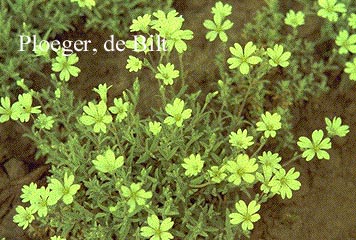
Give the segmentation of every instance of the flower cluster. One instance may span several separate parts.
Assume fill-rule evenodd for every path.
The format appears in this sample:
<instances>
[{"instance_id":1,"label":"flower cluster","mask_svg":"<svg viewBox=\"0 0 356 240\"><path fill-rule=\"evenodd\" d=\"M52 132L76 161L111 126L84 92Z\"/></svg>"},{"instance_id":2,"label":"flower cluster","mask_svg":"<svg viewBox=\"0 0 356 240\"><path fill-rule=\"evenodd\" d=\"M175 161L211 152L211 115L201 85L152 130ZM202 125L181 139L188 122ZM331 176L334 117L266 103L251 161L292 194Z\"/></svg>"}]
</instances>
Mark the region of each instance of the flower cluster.
<instances>
[{"instance_id":1,"label":"flower cluster","mask_svg":"<svg viewBox=\"0 0 356 240\"><path fill-rule=\"evenodd\" d=\"M80 187L80 184L74 184L74 176L65 173L63 183L55 178L50 178L50 182L46 188L45 187L37 188L37 184L33 183L23 186L21 198L24 203L30 202L30 206L25 208L22 206L16 206L16 214L13 218L14 222L24 229L26 229L28 226L35 218L34 214L36 213L41 218L46 217L48 213L48 208L55 205L62 198L63 203L67 205L71 204L74 200L73 196L76 194Z\"/></svg>"},{"instance_id":2,"label":"flower cluster","mask_svg":"<svg viewBox=\"0 0 356 240\"><path fill-rule=\"evenodd\" d=\"M26 93L18 95L18 101L13 103L12 105L9 97L1 97L0 102L1 103L0 110L0 123L6 122L10 120L10 119L14 120L18 120L22 122L28 122L30 119L31 114L37 114L41 113L40 106L36 106L34 107L32 106L33 102L33 98L31 93Z\"/></svg>"},{"instance_id":3,"label":"flower cluster","mask_svg":"<svg viewBox=\"0 0 356 240\"><path fill-rule=\"evenodd\" d=\"M215 5L212 9L212 13L214 14L213 21L211 20L205 20L203 24L206 29L210 30L206 35L206 39L210 41L214 41L217 37L218 35L222 42L227 42L228 38L228 35L224 32L232 28L233 24L230 20L224 18L231 14L231 9L232 9L231 5L227 4L223 4L223 3L219 1Z\"/></svg>"}]
</instances>

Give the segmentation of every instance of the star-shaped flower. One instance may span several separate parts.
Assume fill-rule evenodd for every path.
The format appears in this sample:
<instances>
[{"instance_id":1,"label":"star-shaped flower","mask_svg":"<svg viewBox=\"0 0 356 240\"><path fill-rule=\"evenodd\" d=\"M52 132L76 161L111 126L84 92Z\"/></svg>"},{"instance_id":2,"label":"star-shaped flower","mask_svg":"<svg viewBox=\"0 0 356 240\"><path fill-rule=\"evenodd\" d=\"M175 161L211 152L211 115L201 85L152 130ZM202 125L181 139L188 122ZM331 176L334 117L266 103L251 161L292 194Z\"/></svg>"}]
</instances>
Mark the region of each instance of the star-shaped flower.
<instances>
[{"instance_id":1,"label":"star-shaped flower","mask_svg":"<svg viewBox=\"0 0 356 240\"><path fill-rule=\"evenodd\" d=\"M239 202L236 202L235 207L237 211L236 213L232 213L228 216L231 218L230 221L231 224L241 224L241 227L244 231L248 230L252 230L254 228L253 223L258 221L260 219L260 215L257 213L260 209L260 204L259 204L254 200L250 202L248 206L246 204L243 200L239 200Z\"/></svg>"},{"instance_id":2,"label":"star-shaped flower","mask_svg":"<svg viewBox=\"0 0 356 240\"><path fill-rule=\"evenodd\" d=\"M185 105L184 101L178 98L176 98L173 103L174 104L167 104L167 106L165 108L166 112L171 116L166 117L166 118L164 121L165 124L171 125L176 124L177 127L182 127L183 121L189 118L190 118L192 111L191 109L185 109L184 111L184 105Z\"/></svg>"},{"instance_id":3,"label":"star-shaped flower","mask_svg":"<svg viewBox=\"0 0 356 240\"><path fill-rule=\"evenodd\" d=\"M62 50L61 50L57 52L57 56L52 64L52 70L55 72L60 72L59 78L63 81L69 81L71 75L72 76L76 77L80 74L80 70L77 66L72 66L77 63L79 60L77 54L71 54L68 58L64 55Z\"/></svg>"},{"instance_id":4,"label":"star-shaped flower","mask_svg":"<svg viewBox=\"0 0 356 240\"><path fill-rule=\"evenodd\" d=\"M232 69L239 68L239 71L244 75L248 74L250 70L250 65L254 65L259 63L263 60L260 57L256 56L252 56L252 54L256 51L256 47L252 42L248 42L245 46L243 50L242 46L238 43L234 43L234 47L230 47L230 51L233 56L226 61L230 64L229 68Z\"/></svg>"},{"instance_id":5,"label":"star-shaped flower","mask_svg":"<svg viewBox=\"0 0 356 240\"><path fill-rule=\"evenodd\" d=\"M316 155L318 159L330 159L330 157L327 151L324 151L331 148L331 145L330 138L326 137L328 138L323 139L324 134L322 130L315 130L312 134L312 140L308 139L308 138L303 136L299 138L298 145L303 151L302 157L307 159L305 161L309 161L313 159L315 155Z\"/></svg>"}]
</instances>

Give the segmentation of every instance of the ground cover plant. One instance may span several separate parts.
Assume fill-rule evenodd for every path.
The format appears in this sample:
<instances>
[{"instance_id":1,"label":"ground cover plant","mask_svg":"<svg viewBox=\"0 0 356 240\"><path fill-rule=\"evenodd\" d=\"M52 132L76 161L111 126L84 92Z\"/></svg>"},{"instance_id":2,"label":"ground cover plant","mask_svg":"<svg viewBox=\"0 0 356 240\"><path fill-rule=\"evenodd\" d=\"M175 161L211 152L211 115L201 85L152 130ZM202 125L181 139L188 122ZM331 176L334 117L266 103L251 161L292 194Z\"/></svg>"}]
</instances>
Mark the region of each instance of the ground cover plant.
<instances>
[{"instance_id":1,"label":"ground cover plant","mask_svg":"<svg viewBox=\"0 0 356 240\"><path fill-rule=\"evenodd\" d=\"M311 94L318 94L327 90L328 72L344 69L343 80L354 80L352 56L354 45L351 29L354 9L349 6L350 2L320 1L312 6L305 1L305 12L325 19L319 41L300 39L298 30L305 22L304 12L291 10L284 14L279 12L278 1L268 1L267 6L256 15L256 19L271 19L263 24L250 23L245 27L243 41L229 44L228 40L235 24L228 18L234 11L229 4L218 2L211 9L211 19L203 20L207 41L220 44L215 60L219 76L214 85L214 89L204 95L201 91L192 91L186 83L189 76L185 71L185 52L189 50L189 42L194 36L194 29L184 29L184 18L176 11L157 11L137 17L130 26L130 31L151 34L143 45L149 46L156 43L158 35L166 39L167 51L153 53L143 49L127 59L127 70L132 73L133 85L111 101L107 100L112 86L103 83L93 89L98 97L87 102L76 99L68 84L81 73L76 64L80 60L77 55L66 56L60 51L48 55L53 73L48 77L51 87L34 92L23 80L16 81L21 92L16 99L9 95L1 98L0 122L14 121L26 129L26 134L37 146L36 158L44 157L51 168L44 186L32 183L23 187L21 198L24 204L17 207L13 221L35 236L46 226L46 235L52 239L237 239L250 234L260 217L259 211L262 205L274 197L289 199L301 186L298 169L290 166L294 161L329 160L333 139L346 136L350 129L339 117L325 118L325 125L313 131L310 136L295 137L291 130L291 107L301 101L308 100ZM139 78L134 79L137 71L147 71L152 81L158 81L161 107L145 118L138 111L142 90ZM337 49L316 58L314 52L317 47L333 40ZM257 33L266 33L267 38L258 38ZM132 48L134 43L128 42L127 47ZM337 22L340 13L346 14Z\"/></svg>"},{"instance_id":2,"label":"ground cover plant","mask_svg":"<svg viewBox=\"0 0 356 240\"><path fill-rule=\"evenodd\" d=\"M30 3L20 0L12 1L6 0L1 2L0 9L1 35L0 65L2 73L0 77L1 85L1 95L6 95L14 91L16 81L24 77L28 81L34 75L43 77L42 70L49 59L35 57L42 54L38 51L23 51L19 52L19 36L23 35L30 36L35 35L38 43L42 40L51 40L60 34L65 32L78 30L78 26L84 25L84 31L106 29L119 36L125 36L128 32L128 28L132 19L144 12L151 12L157 9L166 9L170 7L172 1L132 1L134 0L124 1L115 0L111 1L97 1L91 0L87 1L65 0L46 1L38 0L31 1Z\"/></svg>"}]
</instances>

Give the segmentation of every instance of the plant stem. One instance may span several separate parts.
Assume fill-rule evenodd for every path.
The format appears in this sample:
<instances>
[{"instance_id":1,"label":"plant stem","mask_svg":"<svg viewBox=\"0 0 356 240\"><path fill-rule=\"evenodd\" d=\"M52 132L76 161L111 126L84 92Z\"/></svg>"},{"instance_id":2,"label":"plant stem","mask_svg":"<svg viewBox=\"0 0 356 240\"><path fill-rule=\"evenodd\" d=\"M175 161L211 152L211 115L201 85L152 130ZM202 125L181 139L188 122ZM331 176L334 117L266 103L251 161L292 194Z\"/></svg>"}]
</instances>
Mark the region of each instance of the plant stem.
<instances>
[{"instance_id":1,"label":"plant stem","mask_svg":"<svg viewBox=\"0 0 356 240\"><path fill-rule=\"evenodd\" d=\"M302 154L298 154L300 155L294 155L294 157L293 157L288 161L281 165L284 167L288 165L302 157Z\"/></svg>"},{"instance_id":2,"label":"plant stem","mask_svg":"<svg viewBox=\"0 0 356 240\"><path fill-rule=\"evenodd\" d=\"M120 139L118 137L118 132L116 127L114 123L112 122L111 124L112 128L110 128L110 130L115 137L116 142L119 148L121 154L124 154L124 150L120 142Z\"/></svg>"},{"instance_id":3,"label":"plant stem","mask_svg":"<svg viewBox=\"0 0 356 240\"><path fill-rule=\"evenodd\" d=\"M185 83L184 69L183 58L183 54L179 54L179 57L180 71L181 87L184 87Z\"/></svg>"},{"instance_id":4,"label":"plant stem","mask_svg":"<svg viewBox=\"0 0 356 240\"><path fill-rule=\"evenodd\" d=\"M249 85L244 97L242 104L240 105L240 109L237 116L237 119L240 119L242 113L246 103L248 97L252 87L253 83L253 81L251 77L249 77Z\"/></svg>"},{"instance_id":5,"label":"plant stem","mask_svg":"<svg viewBox=\"0 0 356 240\"><path fill-rule=\"evenodd\" d=\"M202 184L196 185L188 185L192 188L203 188L209 185L215 184L212 182L207 182Z\"/></svg>"},{"instance_id":6,"label":"plant stem","mask_svg":"<svg viewBox=\"0 0 356 240\"><path fill-rule=\"evenodd\" d=\"M257 150L252 154L251 158L252 158L257 155L260 151L265 145L267 143L267 139L266 139L263 137L261 137L261 142L262 142Z\"/></svg>"}]
</instances>

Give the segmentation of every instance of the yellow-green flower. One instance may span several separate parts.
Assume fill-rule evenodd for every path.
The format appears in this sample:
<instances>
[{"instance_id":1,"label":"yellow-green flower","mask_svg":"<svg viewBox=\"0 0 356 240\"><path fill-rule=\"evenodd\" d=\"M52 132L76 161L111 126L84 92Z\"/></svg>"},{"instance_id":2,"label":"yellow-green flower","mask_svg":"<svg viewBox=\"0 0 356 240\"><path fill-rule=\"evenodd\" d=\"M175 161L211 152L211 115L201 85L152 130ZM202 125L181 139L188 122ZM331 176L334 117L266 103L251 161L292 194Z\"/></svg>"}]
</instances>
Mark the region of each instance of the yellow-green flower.
<instances>
[{"instance_id":1,"label":"yellow-green flower","mask_svg":"<svg viewBox=\"0 0 356 240\"><path fill-rule=\"evenodd\" d=\"M35 121L35 126L40 129L51 130L53 126L54 120L52 116L48 116L44 114L40 114Z\"/></svg>"},{"instance_id":2,"label":"yellow-green flower","mask_svg":"<svg viewBox=\"0 0 356 240\"><path fill-rule=\"evenodd\" d=\"M24 185L22 188L22 195L20 196L22 200L22 202L33 202L35 196L37 192L37 184L32 182L28 185Z\"/></svg>"},{"instance_id":3,"label":"yellow-green flower","mask_svg":"<svg viewBox=\"0 0 356 240\"><path fill-rule=\"evenodd\" d=\"M107 129L106 124L110 124L112 121L112 116L109 114L107 114L107 107L105 102L100 100L99 104L95 104L91 102L88 103L88 106L84 106L83 109L84 113L83 114L80 118L80 122L86 125L91 126L89 125L94 125L93 131L98 134L101 130L101 132L106 133Z\"/></svg>"},{"instance_id":4,"label":"yellow-green flower","mask_svg":"<svg viewBox=\"0 0 356 240\"><path fill-rule=\"evenodd\" d=\"M129 104L129 102L123 102L123 99L121 98L115 98L114 101L114 106L109 107L109 111L112 113L117 115L116 117L116 121L118 122L122 122L122 120L126 118L128 114L127 115Z\"/></svg>"},{"instance_id":5,"label":"yellow-green flower","mask_svg":"<svg viewBox=\"0 0 356 240\"><path fill-rule=\"evenodd\" d=\"M147 218L147 222L148 226L141 227L141 236L145 237L146 239L157 240L169 240L174 238L174 236L168 231L173 227L174 223L170 218L168 218L164 219L161 223L159 219L156 215L152 215Z\"/></svg>"},{"instance_id":6,"label":"yellow-green flower","mask_svg":"<svg viewBox=\"0 0 356 240\"><path fill-rule=\"evenodd\" d=\"M130 31L132 32L136 32L141 31L144 33L148 33L149 32L149 28L151 21L151 16L150 14L146 14L142 16L140 16L136 19L134 19L130 27Z\"/></svg>"},{"instance_id":7,"label":"yellow-green flower","mask_svg":"<svg viewBox=\"0 0 356 240\"><path fill-rule=\"evenodd\" d=\"M149 131L154 135L158 135L161 131L162 127L160 122L153 121L155 122L149 122Z\"/></svg>"},{"instance_id":8,"label":"yellow-green flower","mask_svg":"<svg viewBox=\"0 0 356 240\"><path fill-rule=\"evenodd\" d=\"M1 97L0 104L1 102L0 111L0 123L3 123L9 121L10 119L15 120L19 119L18 118L17 114L15 114L15 108L12 106L11 105L10 98L8 97Z\"/></svg>"},{"instance_id":9,"label":"yellow-green flower","mask_svg":"<svg viewBox=\"0 0 356 240\"><path fill-rule=\"evenodd\" d=\"M355 13L351 13L350 17L348 19L348 24L352 29L356 29L356 15Z\"/></svg>"},{"instance_id":10,"label":"yellow-green flower","mask_svg":"<svg viewBox=\"0 0 356 240\"><path fill-rule=\"evenodd\" d=\"M101 172L106 173L112 173L114 172L124 164L124 160L123 156L118 156L120 157L116 158L114 152L110 149L109 149L105 151L104 155L98 155L95 160L92 161L96 169Z\"/></svg>"},{"instance_id":11,"label":"yellow-green flower","mask_svg":"<svg viewBox=\"0 0 356 240\"><path fill-rule=\"evenodd\" d=\"M214 7L212 7L211 12L215 15L219 15L223 18L228 16L231 15L232 11L232 6L229 4L224 4L220 1L218 2L216 2Z\"/></svg>"},{"instance_id":12,"label":"yellow-green flower","mask_svg":"<svg viewBox=\"0 0 356 240\"><path fill-rule=\"evenodd\" d=\"M345 4L341 3L338 3L337 0L318 0L318 3L321 8L318 10L317 15L321 17L325 18L332 22L336 22L338 19L338 13L345 13L346 11L346 9Z\"/></svg>"},{"instance_id":13,"label":"yellow-green flower","mask_svg":"<svg viewBox=\"0 0 356 240\"><path fill-rule=\"evenodd\" d=\"M259 204L254 200L250 202L248 206L246 204L243 200L239 200L239 202L236 202L235 207L237 211L238 212L232 213L229 215L231 224L241 224L241 226L242 230L246 231L248 230L252 230L254 227L253 223L258 221L260 219L260 215L257 213L260 209L260 204Z\"/></svg>"},{"instance_id":14,"label":"yellow-green flower","mask_svg":"<svg viewBox=\"0 0 356 240\"><path fill-rule=\"evenodd\" d=\"M325 118L326 128L327 131L329 136L332 137L334 136L345 137L349 131L349 126L347 125L342 125L342 119L339 117L334 117L332 121L328 118Z\"/></svg>"},{"instance_id":15,"label":"yellow-green flower","mask_svg":"<svg viewBox=\"0 0 356 240\"><path fill-rule=\"evenodd\" d=\"M136 205L142 206L146 204L146 200L152 198L152 192L150 191L147 192L141 188L141 184L139 183L132 183L129 188L125 186L121 186L121 193L123 197L128 198L127 204L129 205L129 211L130 213L134 211L136 207Z\"/></svg>"},{"instance_id":16,"label":"yellow-green flower","mask_svg":"<svg viewBox=\"0 0 356 240\"><path fill-rule=\"evenodd\" d=\"M96 5L96 4L95 0L71 0L71 2L77 2L79 6L80 7L85 8L83 7L88 7L86 8L92 9L92 7Z\"/></svg>"},{"instance_id":17,"label":"yellow-green flower","mask_svg":"<svg viewBox=\"0 0 356 240\"><path fill-rule=\"evenodd\" d=\"M262 165L263 171L270 172L272 172L271 173L275 171L275 169L279 169L283 167L279 164L281 160L281 158L278 153L273 153L270 151L267 152L263 152L262 154L263 155L258 157L259 161Z\"/></svg>"},{"instance_id":18,"label":"yellow-green flower","mask_svg":"<svg viewBox=\"0 0 356 240\"><path fill-rule=\"evenodd\" d=\"M176 124L177 127L182 127L183 121L189 118L190 118L192 110L190 109L185 109L184 111L184 105L185 105L184 101L178 98L176 98L173 103L174 104L167 104L165 108L166 112L171 116L166 117L166 118L164 121L165 124L170 125Z\"/></svg>"},{"instance_id":19,"label":"yellow-green flower","mask_svg":"<svg viewBox=\"0 0 356 240\"><path fill-rule=\"evenodd\" d=\"M66 239L59 236L53 236L49 239L52 240L66 240Z\"/></svg>"},{"instance_id":20,"label":"yellow-green flower","mask_svg":"<svg viewBox=\"0 0 356 240\"><path fill-rule=\"evenodd\" d=\"M299 138L298 145L303 151L302 157L307 159L305 161L309 161L313 159L315 155L316 155L318 159L324 159L328 160L330 159L330 155L329 154L326 150L330 149L331 145L330 138L326 137L327 138L323 139L324 134L322 130L314 130L312 134L312 140L308 139L308 138L303 136Z\"/></svg>"},{"instance_id":21,"label":"yellow-green flower","mask_svg":"<svg viewBox=\"0 0 356 240\"><path fill-rule=\"evenodd\" d=\"M127 59L127 63L126 68L127 70L128 68L129 72L137 72L142 69L142 66L143 62L139 59L133 56L129 56L129 59Z\"/></svg>"},{"instance_id":22,"label":"yellow-green flower","mask_svg":"<svg viewBox=\"0 0 356 240\"><path fill-rule=\"evenodd\" d=\"M107 95L108 91L112 86L111 84L108 88L106 83L102 84L99 84L97 88L93 88L93 91L97 93L100 97L102 101L107 102Z\"/></svg>"},{"instance_id":23,"label":"yellow-green flower","mask_svg":"<svg viewBox=\"0 0 356 240\"><path fill-rule=\"evenodd\" d=\"M346 62L346 66L344 70L344 72L349 74L350 81L351 80L356 81L356 57L352 60L354 61Z\"/></svg>"},{"instance_id":24,"label":"yellow-green flower","mask_svg":"<svg viewBox=\"0 0 356 240\"><path fill-rule=\"evenodd\" d=\"M297 28L299 26L304 25L305 21L305 19L304 21L305 16L303 12L299 11L297 13L293 10L289 10L289 11L286 15L285 19L284 20L285 24L290 26L294 28Z\"/></svg>"},{"instance_id":25,"label":"yellow-green flower","mask_svg":"<svg viewBox=\"0 0 356 240\"><path fill-rule=\"evenodd\" d=\"M278 44L276 44L273 49L271 48L267 48L267 54L270 58L269 63L272 67L277 67L278 65L284 68L285 67L289 66L289 62L288 61L291 56L291 52L283 52L284 50L283 46Z\"/></svg>"},{"instance_id":26,"label":"yellow-green flower","mask_svg":"<svg viewBox=\"0 0 356 240\"><path fill-rule=\"evenodd\" d=\"M224 32L232 28L233 24L230 20L226 20L224 21L222 16L220 15L214 15L214 21L210 20L205 20L203 24L206 29L210 30L206 35L206 39L210 41L214 41L218 35L222 42L227 42L228 38L227 34Z\"/></svg>"},{"instance_id":27,"label":"yellow-green flower","mask_svg":"<svg viewBox=\"0 0 356 240\"><path fill-rule=\"evenodd\" d=\"M254 174L258 168L258 164L256 164L256 159L254 158L249 158L249 156L245 154L239 154L235 160L236 161L228 161L226 167L226 169L230 174L229 178L228 176L228 181L231 182L236 185L240 185L243 179L246 183L251 183L255 180L255 176Z\"/></svg>"},{"instance_id":28,"label":"yellow-green flower","mask_svg":"<svg viewBox=\"0 0 356 240\"><path fill-rule=\"evenodd\" d=\"M271 190L270 182L273 175L273 172L266 168L263 168L263 174L259 172L256 173L256 178L261 184L260 188L262 192L266 194L270 192Z\"/></svg>"},{"instance_id":29,"label":"yellow-green flower","mask_svg":"<svg viewBox=\"0 0 356 240\"><path fill-rule=\"evenodd\" d=\"M31 201L31 205L37 213L39 217L43 217L47 216L49 203L48 204L48 199L51 193L50 192L49 188L41 187L39 190L38 188L32 202Z\"/></svg>"},{"instance_id":30,"label":"yellow-green flower","mask_svg":"<svg viewBox=\"0 0 356 240\"><path fill-rule=\"evenodd\" d=\"M18 226L24 228L22 229L26 229L28 226L35 218L33 215L35 212L34 208L32 206L25 208L21 206L17 206L16 209L16 214L13 218L13 220Z\"/></svg>"},{"instance_id":31,"label":"yellow-green flower","mask_svg":"<svg viewBox=\"0 0 356 240\"><path fill-rule=\"evenodd\" d=\"M168 63L167 64L167 65L160 64L157 68L158 72L155 76L156 79L160 79L163 80L164 85L171 85L174 83L173 80L178 77L179 77L179 71L174 69L174 64Z\"/></svg>"},{"instance_id":32,"label":"yellow-green flower","mask_svg":"<svg viewBox=\"0 0 356 240\"><path fill-rule=\"evenodd\" d=\"M15 119L19 118L18 119L22 122L28 122L30 119L30 115L32 114L36 114L41 113L40 106L32 107L33 99L31 94L29 93L23 93L25 94L20 94L18 97L18 101L14 103L12 107L14 116Z\"/></svg>"},{"instance_id":33,"label":"yellow-green flower","mask_svg":"<svg viewBox=\"0 0 356 240\"><path fill-rule=\"evenodd\" d=\"M356 34L353 34L350 36L349 32L345 30L341 30L335 40L336 45L340 47L338 51L340 55L341 54L347 54L350 52L352 53L356 53Z\"/></svg>"},{"instance_id":34,"label":"yellow-green flower","mask_svg":"<svg viewBox=\"0 0 356 240\"><path fill-rule=\"evenodd\" d=\"M271 114L271 113L267 111L266 113L261 115L262 121L260 121L256 123L257 127L256 131L263 131L266 138L270 137L274 138L276 135L276 131L280 129L281 129L281 116L277 113Z\"/></svg>"},{"instance_id":35,"label":"yellow-green flower","mask_svg":"<svg viewBox=\"0 0 356 240\"><path fill-rule=\"evenodd\" d=\"M223 166L220 168L217 166L212 166L208 172L208 173L210 177L212 182L216 183L220 183L221 182L226 178L227 174L225 173L226 167L227 166Z\"/></svg>"},{"instance_id":36,"label":"yellow-green flower","mask_svg":"<svg viewBox=\"0 0 356 240\"><path fill-rule=\"evenodd\" d=\"M243 50L242 46L238 43L234 43L234 47L230 47L230 51L233 56L226 61L230 64L229 68L232 69L239 68L239 71L244 75L248 74L250 70L250 65L254 65L259 63L263 60L260 57L256 56L252 56L252 54L256 51L256 47L252 42L248 42L245 46Z\"/></svg>"},{"instance_id":37,"label":"yellow-green flower","mask_svg":"<svg viewBox=\"0 0 356 240\"><path fill-rule=\"evenodd\" d=\"M229 142L230 144L238 149L246 149L254 143L253 141L253 137L247 135L247 131L246 129L242 131L241 129L238 129L236 133L235 132L231 132L229 136Z\"/></svg>"},{"instance_id":38,"label":"yellow-green flower","mask_svg":"<svg viewBox=\"0 0 356 240\"><path fill-rule=\"evenodd\" d=\"M203 167L204 163L204 162L201 158L200 154L195 155L193 154L192 154L188 157L190 158L184 158L184 162L182 165L185 170L186 168L185 175L188 176L190 176L189 177L198 175L201 171Z\"/></svg>"},{"instance_id":39,"label":"yellow-green flower","mask_svg":"<svg viewBox=\"0 0 356 240\"><path fill-rule=\"evenodd\" d=\"M50 205L54 205L62 198L63 202L67 205L71 204L72 203L74 198L73 197L77 192L79 190L80 186L79 184L73 184L74 182L74 175L69 175L65 172L63 183L58 180L55 178L51 178L48 187L51 191L48 200L48 204Z\"/></svg>"},{"instance_id":40,"label":"yellow-green flower","mask_svg":"<svg viewBox=\"0 0 356 240\"><path fill-rule=\"evenodd\" d=\"M289 200L292 196L292 190L299 190L301 185L301 183L296 179L300 176L300 172L294 172L295 168L291 168L286 174L286 171L282 168L277 172L276 171L275 175L269 183L270 188L271 186L271 191L272 193L276 193L280 195L283 200L286 196Z\"/></svg>"},{"instance_id":41,"label":"yellow-green flower","mask_svg":"<svg viewBox=\"0 0 356 240\"><path fill-rule=\"evenodd\" d=\"M64 56L62 50L61 50L57 52L57 56L52 64L52 71L56 72L60 72L59 78L63 81L69 81L71 75L72 76L76 77L80 74L80 70L77 66L71 66L75 64L79 61L77 54L72 54L68 57Z\"/></svg>"}]
</instances>

